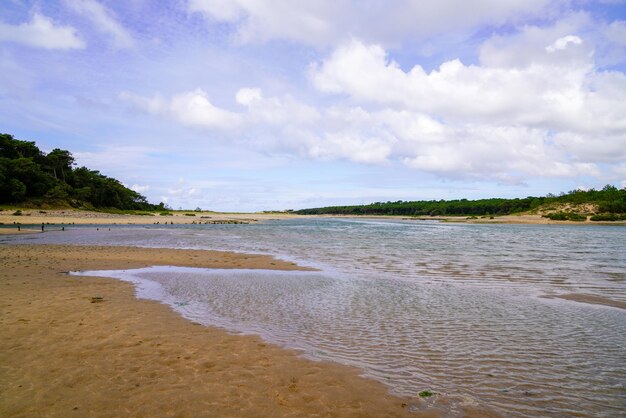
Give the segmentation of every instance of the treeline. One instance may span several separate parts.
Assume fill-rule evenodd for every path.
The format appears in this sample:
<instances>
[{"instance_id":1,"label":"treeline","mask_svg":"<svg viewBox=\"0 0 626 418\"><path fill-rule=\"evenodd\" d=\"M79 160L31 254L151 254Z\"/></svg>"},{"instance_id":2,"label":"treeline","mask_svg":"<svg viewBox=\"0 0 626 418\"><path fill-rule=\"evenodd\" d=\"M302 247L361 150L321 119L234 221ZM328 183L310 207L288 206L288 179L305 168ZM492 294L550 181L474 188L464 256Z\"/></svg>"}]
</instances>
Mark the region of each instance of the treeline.
<instances>
[{"instance_id":1,"label":"treeline","mask_svg":"<svg viewBox=\"0 0 626 418\"><path fill-rule=\"evenodd\" d=\"M378 215L425 216L468 216L503 215L531 211L540 207L549 209L549 204L571 204L575 205L590 204L596 205L599 213L626 213L626 188L620 189L608 184L601 190L575 190L557 196L550 194L544 197L533 197L509 199L496 198L475 200L462 199L458 200L409 201L383 202L378 202L366 205L337 206L297 210L298 214Z\"/></svg>"},{"instance_id":2,"label":"treeline","mask_svg":"<svg viewBox=\"0 0 626 418\"><path fill-rule=\"evenodd\" d=\"M60 205L67 204L75 207L98 208L112 208L124 210L161 210L163 205L151 205L144 196L123 186L118 180L103 175L98 171L83 167L75 168L74 158L68 150L55 149L47 154L43 152L33 142L17 140L10 134L0 134L0 203L20 204L24 203Z\"/></svg>"}]
</instances>

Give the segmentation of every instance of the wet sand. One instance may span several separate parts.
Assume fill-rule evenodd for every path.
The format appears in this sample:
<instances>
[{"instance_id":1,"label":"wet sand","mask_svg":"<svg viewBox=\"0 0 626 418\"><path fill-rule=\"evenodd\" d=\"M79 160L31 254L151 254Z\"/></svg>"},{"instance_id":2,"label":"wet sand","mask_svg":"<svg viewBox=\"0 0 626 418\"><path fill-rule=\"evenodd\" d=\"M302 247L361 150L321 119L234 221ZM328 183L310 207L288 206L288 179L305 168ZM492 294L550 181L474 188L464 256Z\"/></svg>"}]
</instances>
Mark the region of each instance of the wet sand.
<instances>
[{"instance_id":1,"label":"wet sand","mask_svg":"<svg viewBox=\"0 0 626 418\"><path fill-rule=\"evenodd\" d=\"M598 305L609 306L621 309L626 310L626 304L625 302L613 300L599 296L592 295L586 294L562 294L564 295L544 296L550 298L557 298L584 303Z\"/></svg>"},{"instance_id":2,"label":"wet sand","mask_svg":"<svg viewBox=\"0 0 626 418\"><path fill-rule=\"evenodd\" d=\"M41 233L41 229L37 230L35 229L30 229L20 228L20 230L17 229L17 227L13 228L8 227L10 228L0 228L0 235L26 234L39 233Z\"/></svg>"},{"instance_id":3,"label":"wet sand","mask_svg":"<svg viewBox=\"0 0 626 418\"><path fill-rule=\"evenodd\" d=\"M232 335L223 330L195 324L180 317L164 304L135 298L133 285L113 279L71 276L65 273L70 270L120 269L159 265L225 268L299 269L296 265L266 256L207 251L152 249L125 247L90 247L47 245L0 245L0 416L102 416L106 417L141 416L441 416L440 412L419 398L403 399L392 396L382 383L360 377L356 369L332 363L316 362L300 358L296 352L268 344L253 336ZM467 416L489 416L476 405L469 405L461 412Z\"/></svg>"}]
</instances>

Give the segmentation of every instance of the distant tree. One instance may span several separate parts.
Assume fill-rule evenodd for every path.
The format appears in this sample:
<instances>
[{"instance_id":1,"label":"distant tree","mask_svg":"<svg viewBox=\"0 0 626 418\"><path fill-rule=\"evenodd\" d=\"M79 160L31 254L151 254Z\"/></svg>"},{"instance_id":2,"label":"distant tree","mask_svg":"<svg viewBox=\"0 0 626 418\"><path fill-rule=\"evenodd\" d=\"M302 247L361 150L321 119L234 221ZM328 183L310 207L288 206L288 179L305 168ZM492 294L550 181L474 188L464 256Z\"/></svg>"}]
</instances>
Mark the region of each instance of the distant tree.
<instances>
[{"instance_id":1,"label":"distant tree","mask_svg":"<svg viewBox=\"0 0 626 418\"><path fill-rule=\"evenodd\" d=\"M150 210L158 207L149 203L144 196L123 186L118 180L104 176L100 172L83 167L74 168L75 160L69 151L56 148L46 155L32 142L17 140L8 134L0 134L0 202L20 202L31 199L37 199L51 201L75 201L87 203L100 208L108 208Z\"/></svg>"},{"instance_id":2,"label":"distant tree","mask_svg":"<svg viewBox=\"0 0 626 418\"><path fill-rule=\"evenodd\" d=\"M61 179L66 182L65 174L71 172L74 161L72 154L68 151L55 148L46 156L46 166L50 168L53 174L56 179Z\"/></svg>"},{"instance_id":3,"label":"distant tree","mask_svg":"<svg viewBox=\"0 0 626 418\"><path fill-rule=\"evenodd\" d=\"M414 201L378 202L367 205L344 206L304 209L295 212L302 214L337 214L358 215L365 214L388 215L422 216L452 215L456 216L495 215L503 215L527 211L548 203L592 203L598 206L600 212L613 213L626 213L626 188L620 189L607 184L601 191L591 190L587 191L575 190L555 196L554 194L549 194L545 197L534 197L530 196L522 199L492 199L470 200L465 199L445 201Z\"/></svg>"},{"instance_id":4,"label":"distant tree","mask_svg":"<svg viewBox=\"0 0 626 418\"><path fill-rule=\"evenodd\" d=\"M22 182L14 178L9 180L8 185L7 192L15 202L19 202L23 201L26 197L27 190L26 186Z\"/></svg>"}]
</instances>

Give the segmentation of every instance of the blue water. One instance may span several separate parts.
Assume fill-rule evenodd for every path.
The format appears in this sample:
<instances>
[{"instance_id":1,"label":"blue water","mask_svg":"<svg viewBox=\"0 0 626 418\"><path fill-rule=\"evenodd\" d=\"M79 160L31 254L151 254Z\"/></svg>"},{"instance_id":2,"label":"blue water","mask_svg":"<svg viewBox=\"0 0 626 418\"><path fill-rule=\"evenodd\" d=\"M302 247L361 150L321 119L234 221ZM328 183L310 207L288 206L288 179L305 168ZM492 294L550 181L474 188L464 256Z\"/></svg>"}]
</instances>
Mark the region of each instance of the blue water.
<instances>
[{"instance_id":1,"label":"blue water","mask_svg":"<svg viewBox=\"0 0 626 418\"><path fill-rule=\"evenodd\" d=\"M412 396L426 388L458 403L480 402L508 416L623 416L626 409L626 311L615 307L588 304L559 299L557 295L586 294L614 302L626 302L626 228L606 226L503 225L477 225L387 220L305 219L242 225L183 225L128 227L76 227L63 232L0 238L4 242L101 244L177 248L199 248L270 254L320 269L319 273L159 268L107 273L111 276L136 282L144 296L163 300L191 320L239 332L254 333L279 344L300 349L311 358L331 360L360 367L366 375L383 381L396 393Z\"/></svg>"}]
</instances>

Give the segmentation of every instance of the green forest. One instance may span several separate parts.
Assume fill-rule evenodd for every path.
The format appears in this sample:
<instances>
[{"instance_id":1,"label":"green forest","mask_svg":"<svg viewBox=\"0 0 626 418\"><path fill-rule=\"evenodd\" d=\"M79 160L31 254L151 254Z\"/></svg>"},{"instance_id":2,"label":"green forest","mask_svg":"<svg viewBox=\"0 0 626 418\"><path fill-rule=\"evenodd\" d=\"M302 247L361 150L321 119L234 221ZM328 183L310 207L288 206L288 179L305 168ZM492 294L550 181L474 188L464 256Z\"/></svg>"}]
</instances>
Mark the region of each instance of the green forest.
<instances>
[{"instance_id":1,"label":"green forest","mask_svg":"<svg viewBox=\"0 0 626 418\"><path fill-rule=\"evenodd\" d=\"M536 210L540 208L546 211L566 205L578 205L591 204L597 208L594 212L581 215L576 213L559 211L551 213L544 216L557 220L585 220L587 215L591 215L591 220L605 220L609 221L626 220L626 188L619 189L611 185L606 185L602 190L574 190L557 196L550 194L544 197L531 197L510 199L496 198L473 200L462 199L456 200L378 202L366 205L339 206L305 209L294 212L300 214L375 215L428 216L487 216L506 215Z\"/></svg>"},{"instance_id":2,"label":"green forest","mask_svg":"<svg viewBox=\"0 0 626 418\"><path fill-rule=\"evenodd\" d=\"M42 152L33 142L18 140L8 134L0 134L0 204L16 204L66 206L89 209L150 210L163 209L163 204L157 205L150 204L144 196L124 186L117 180L106 176L95 170L91 170L85 167L76 167L72 154L68 150L54 149L48 153Z\"/></svg>"}]
</instances>

